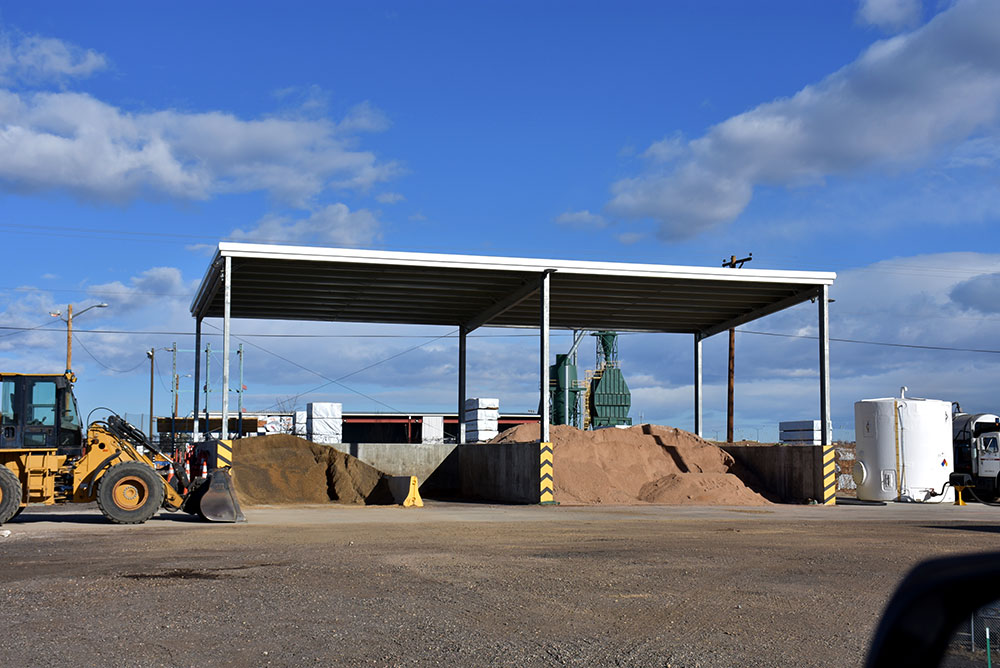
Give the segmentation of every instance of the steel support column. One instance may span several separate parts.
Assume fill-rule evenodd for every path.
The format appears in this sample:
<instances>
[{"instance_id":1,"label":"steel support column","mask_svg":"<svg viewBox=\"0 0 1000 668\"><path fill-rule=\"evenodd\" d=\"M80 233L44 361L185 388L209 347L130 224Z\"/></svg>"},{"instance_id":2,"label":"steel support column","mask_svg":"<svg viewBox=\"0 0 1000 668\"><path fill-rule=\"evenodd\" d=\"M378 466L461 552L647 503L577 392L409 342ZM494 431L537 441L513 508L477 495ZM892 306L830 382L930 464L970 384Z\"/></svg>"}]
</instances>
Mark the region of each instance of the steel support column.
<instances>
[{"instance_id":1,"label":"steel support column","mask_svg":"<svg viewBox=\"0 0 1000 668\"><path fill-rule=\"evenodd\" d=\"M550 299L550 272L546 271L541 275L540 282L540 414L540 442L550 442L550 420L551 414L549 386L550 382L549 355Z\"/></svg>"},{"instance_id":2,"label":"steel support column","mask_svg":"<svg viewBox=\"0 0 1000 668\"><path fill-rule=\"evenodd\" d=\"M829 349L829 312L828 303L829 287L825 285L818 289L819 351L820 393L820 414L823 445L830 445L832 440L831 428L829 425L831 418Z\"/></svg>"},{"instance_id":3,"label":"steel support column","mask_svg":"<svg viewBox=\"0 0 1000 668\"><path fill-rule=\"evenodd\" d=\"M228 429L230 373L230 341L232 262L231 256L226 256L224 271L224 303L223 326L223 359L222 402L222 421L220 433L221 439L225 440L229 438Z\"/></svg>"},{"instance_id":4,"label":"steel support column","mask_svg":"<svg viewBox=\"0 0 1000 668\"><path fill-rule=\"evenodd\" d=\"M199 421L200 399L200 382L201 340L202 318L196 316L194 363L194 373L193 382L194 386L192 440L199 441L200 439Z\"/></svg>"},{"instance_id":5,"label":"steel support column","mask_svg":"<svg viewBox=\"0 0 1000 668\"><path fill-rule=\"evenodd\" d=\"M459 331L459 341L458 382L458 402L456 444L464 444L466 441L465 406L467 387L467 339L468 329L464 326L460 326Z\"/></svg>"},{"instance_id":6,"label":"steel support column","mask_svg":"<svg viewBox=\"0 0 1000 668\"><path fill-rule=\"evenodd\" d=\"M698 437L703 437L703 380L702 343L703 339L700 333L694 334L694 432Z\"/></svg>"}]
</instances>

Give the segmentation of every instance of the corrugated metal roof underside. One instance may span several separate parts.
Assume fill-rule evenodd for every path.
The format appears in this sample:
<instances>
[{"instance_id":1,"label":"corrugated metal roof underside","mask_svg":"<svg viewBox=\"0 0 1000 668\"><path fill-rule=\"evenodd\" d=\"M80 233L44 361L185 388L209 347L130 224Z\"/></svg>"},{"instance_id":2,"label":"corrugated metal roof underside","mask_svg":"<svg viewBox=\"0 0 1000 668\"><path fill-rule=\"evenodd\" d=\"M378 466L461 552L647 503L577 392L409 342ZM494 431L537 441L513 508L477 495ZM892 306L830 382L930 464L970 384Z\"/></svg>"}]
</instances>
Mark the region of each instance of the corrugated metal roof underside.
<instances>
[{"instance_id":1,"label":"corrugated metal roof underside","mask_svg":"<svg viewBox=\"0 0 1000 668\"><path fill-rule=\"evenodd\" d=\"M384 262L353 258L310 257L306 252L301 259L288 259L286 247L264 247L247 244L222 244L191 308L194 316L223 317L222 256L232 255L231 316L237 318L420 324L455 326L470 322L526 285L537 286L546 261L538 261L538 271L523 270L523 265L474 267L467 262L404 264L391 261L401 256L428 257L422 254L398 254ZM742 318L762 315L811 298L819 285L832 283L833 274L789 272L789 280L782 280L781 272L758 272L759 281L749 271L739 276L718 276L718 269L705 269L707 275L676 276L676 268L664 266L664 275L614 275L614 267L650 267L646 265L599 263L610 268L602 274L575 267L557 268L551 276L550 314L551 328L696 333ZM490 327L538 327L540 298L537 292L487 322ZM280 257L260 252L261 248L280 248ZM463 258L468 256L433 256Z\"/></svg>"}]
</instances>

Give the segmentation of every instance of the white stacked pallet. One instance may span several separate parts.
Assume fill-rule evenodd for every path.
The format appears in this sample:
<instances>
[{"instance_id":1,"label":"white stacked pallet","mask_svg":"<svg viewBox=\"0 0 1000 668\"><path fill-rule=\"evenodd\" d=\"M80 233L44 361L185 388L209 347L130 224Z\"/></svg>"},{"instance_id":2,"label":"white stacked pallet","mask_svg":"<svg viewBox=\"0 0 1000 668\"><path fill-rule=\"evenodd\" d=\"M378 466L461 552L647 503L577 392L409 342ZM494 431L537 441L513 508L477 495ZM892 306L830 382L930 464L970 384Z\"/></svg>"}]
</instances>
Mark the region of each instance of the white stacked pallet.
<instances>
[{"instance_id":1,"label":"white stacked pallet","mask_svg":"<svg viewBox=\"0 0 1000 668\"><path fill-rule=\"evenodd\" d=\"M424 416L422 419L422 443L429 444L439 444L444 442L444 420L443 416Z\"/></svg>"},{"instance_id":2,"label":"white stacked pallet","mask_svg":"<svg viewBox=\"0 0 1000 668\"><path fill-rule=\"evenodd\" d=\"M306 438L308 433L307 426L307 411L295 411L294 415L294 419L293 434L302 438Z\"/></svg>"},{"instance_id":3,"label":"white stacked pallet","mask_svg":"<svg viewBox=\"0 0 1000 668\"><path fill-rule=\"evenodd\" d=\"M779 441L783 443L802 445L822 445L822 433L821 420L806 420L804 421L785 421L779 423ZM832 436L832 424L828 422L828 430Z\"/></svg>"},{"instance_id":4,"label":"white stacked pallet","mask_svg":"<svg viewBox=\"0 0 1000 668\"><path fill-rule=\"evenodd\" d=\"M312 402L307 405L307 438L315 443L328 444L338 444L342 442L342 404L330 402Z\"/></svg>"},{"instance_id":5,"label":"white stacked pallet","mask_svg":"<svg viewBox=\"0 0 1000 668\"><path fill-rule=\"evenodd\" d=\"M476 410L490 410L499 411L499 398L467 398L465 402L465 411Z\"/></svg>"},{"instance_id":6,"label":"white stacked pallet","mask_svg":"<svg viewBox=\"0 0 1000 668\"><path fill-rule=\"evenodd\" d=\"M465 440L469 443L488 441L498 435L499 398L468 398L465 403L465 411L463 417L465 425Z\"/></svg>"}]
</instances>

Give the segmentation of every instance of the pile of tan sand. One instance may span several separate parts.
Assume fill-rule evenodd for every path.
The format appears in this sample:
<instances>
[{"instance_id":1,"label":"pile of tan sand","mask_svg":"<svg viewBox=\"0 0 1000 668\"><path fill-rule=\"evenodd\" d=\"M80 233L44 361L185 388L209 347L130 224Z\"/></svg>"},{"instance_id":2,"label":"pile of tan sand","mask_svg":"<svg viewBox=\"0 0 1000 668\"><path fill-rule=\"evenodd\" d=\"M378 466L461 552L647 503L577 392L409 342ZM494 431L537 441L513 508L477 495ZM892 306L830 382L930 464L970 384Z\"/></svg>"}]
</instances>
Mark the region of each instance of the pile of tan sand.
<instances>
[{"instance_id":1,"label":"pile of tan sand","mask_svg":"<svg viewBox=\"0 0 1000 668\"><path fill-rule=\"evenodd\" d=\"M291 435L277 434L234 440L233 465L233 478L236 494L242 505L318 504L334 502L348 504L392 504L393 500L383 473L354 457L328 446L314 443Z\"/></svg>"},{"instance_id":2,"label":"pile of tan sand","mask_svg":"<svg viewBox=\"0 0 1000 668\"><path fill-rule=\"evenodd\" d=\"M587 431L561 425L552 426L550 432L554 453L555 500L563 504L765 505L771 502L748 486L743 480L760 487L749 473L739 467L733 457L717 446L689 432L671 427L644 424L625 429L611 428ZM511 443L538 441L539 424L524 424L503 432L490 442Z\"/></svg>"}]
</instances>

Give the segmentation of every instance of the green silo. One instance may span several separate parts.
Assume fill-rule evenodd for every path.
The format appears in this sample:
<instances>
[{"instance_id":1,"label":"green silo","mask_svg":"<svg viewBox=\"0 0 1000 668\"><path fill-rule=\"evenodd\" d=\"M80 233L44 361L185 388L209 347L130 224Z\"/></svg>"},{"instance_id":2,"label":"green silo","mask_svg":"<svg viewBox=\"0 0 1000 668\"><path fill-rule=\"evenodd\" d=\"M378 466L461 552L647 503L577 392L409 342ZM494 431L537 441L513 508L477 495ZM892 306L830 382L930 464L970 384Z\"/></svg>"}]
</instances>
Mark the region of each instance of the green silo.
<instances>
[{"instance_id":1,"label":"green silo","mask_svg":"<svg viewBox=\"0 0 1000 668\"><path fill-rule=\"evenodd\" d=\"M616 332L602 331L594 333L598 343L597 350L598 365L589 387L588 411L590 416L590 424L592 428L633 424L628 414L631 406L631 395L619 365L617 340L618 336Z\"/></svg>"},{"instance_id":2,"label":"green silo","mask_svg":"<svg viewBox=\"0 0 1000 668\"><path fill-rule=\"evenodd\" d=\"M578 421L578 396L585 390L578 381L577 367L571 361L571 356L567 354L556 354L556 364L550 366L551 423L558 425L576 425Z\"/></svg>"}]
</instances>

